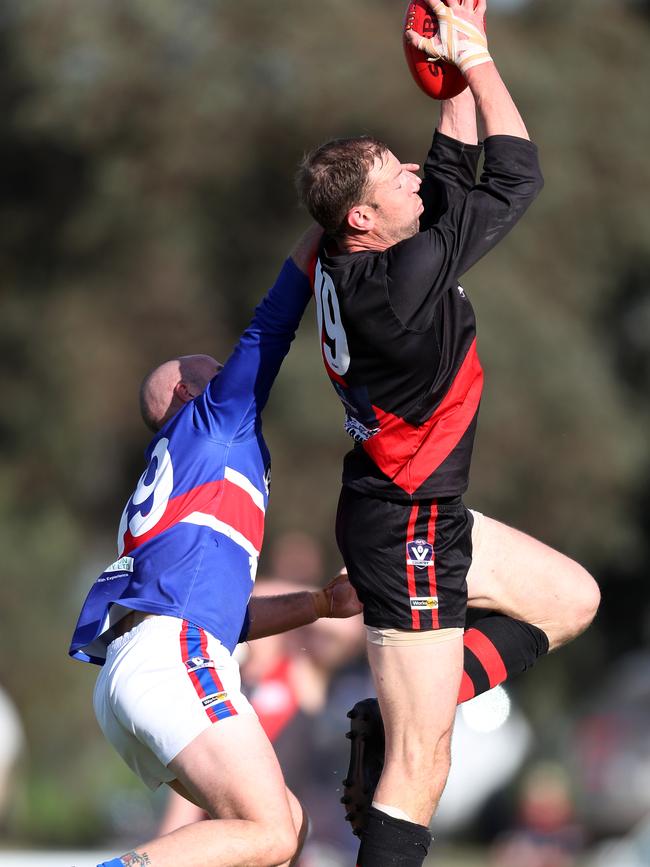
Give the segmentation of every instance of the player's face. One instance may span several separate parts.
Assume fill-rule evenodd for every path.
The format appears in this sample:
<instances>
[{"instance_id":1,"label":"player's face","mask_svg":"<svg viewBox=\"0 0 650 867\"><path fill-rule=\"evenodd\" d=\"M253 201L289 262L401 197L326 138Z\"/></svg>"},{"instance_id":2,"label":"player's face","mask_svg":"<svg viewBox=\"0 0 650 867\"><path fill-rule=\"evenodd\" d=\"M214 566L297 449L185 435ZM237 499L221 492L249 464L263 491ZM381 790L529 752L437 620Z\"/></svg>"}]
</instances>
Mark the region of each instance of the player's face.
<instances>
[{"instance_id":1,"label":"player's face","mask_svg":"<svg viewBox=\"0 0 650 867\"><path fill-rule=\"evenodd\" d=\"M366 198L376 212L378 233L392 243L396 243L414 235L419 229L419 219L424 207L418 193L422 181L415 173L420 167L416 164L402 163L388 150L381 159L377 159L369 175L369 190Z\"/></svg>"}]
</instances>

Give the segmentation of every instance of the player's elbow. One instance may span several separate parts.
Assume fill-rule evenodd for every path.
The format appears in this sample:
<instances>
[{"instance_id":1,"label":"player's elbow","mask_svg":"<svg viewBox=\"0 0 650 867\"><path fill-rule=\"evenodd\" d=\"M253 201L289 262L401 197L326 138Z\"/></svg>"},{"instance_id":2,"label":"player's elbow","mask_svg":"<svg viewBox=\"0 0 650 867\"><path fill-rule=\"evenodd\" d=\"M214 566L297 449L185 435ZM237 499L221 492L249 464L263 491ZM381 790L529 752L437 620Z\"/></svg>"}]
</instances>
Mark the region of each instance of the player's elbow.
<instances>
[{"instance_id":1,"label":"player's elbow","mask_svg":"<svg viewBox=\"0 0 650 867\"><path fill-rule=\"evenodd\" d=\"M525 202L525 207L527 207L533 202L543 189L544 183L544 179L539 164L529 171L526 177L522 179L518 189L518 193Z\"/></svg>"}]
</instances>

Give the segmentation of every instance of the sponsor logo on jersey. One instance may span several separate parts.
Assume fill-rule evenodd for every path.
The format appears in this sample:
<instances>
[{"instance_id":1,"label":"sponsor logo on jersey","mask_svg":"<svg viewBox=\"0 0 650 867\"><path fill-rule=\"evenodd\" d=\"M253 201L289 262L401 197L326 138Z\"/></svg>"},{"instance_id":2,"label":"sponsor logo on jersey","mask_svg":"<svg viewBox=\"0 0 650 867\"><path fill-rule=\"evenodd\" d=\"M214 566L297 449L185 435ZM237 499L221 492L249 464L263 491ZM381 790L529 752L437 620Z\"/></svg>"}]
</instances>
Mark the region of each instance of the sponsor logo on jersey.
<instances>
[{"instance_id":1,"label":"sponsor logo on jersey","mask_svg":"<svg viewBox=\"0 0 650 867\"><path fill-rule=\"evenodd\" d=\"M407 565L412 566L419 569L423 569L433 565L434 559L433 546L424 539L416 539L407 543Z\"/></svg>"},{"instance_id":2,"label":"sponsor logo on jersey","mask_svg":"<svg viewBox=\"0 0 650 867\"><path fill-rule=\"evenodd\" d=\"M215 664L212 659L199 656L195 656L185 661L186 668L189 674L190 673L203 669L215 669Z\"/></svg>"},{"instance_id":3,"label":"sponsor logo on jersey","mask_svg":"<svg viewBox=\"0 0 650 867\"><path fill-rule=\"evenodd\" d=\"M410 597L410 606L412 610L427 610L438 609L438 597Z\"/></svg>"},{"instance_id":4,"label":"sponsor logo on jersey","mask_svg":"<svg viewBox=\"0 0 650 867\"><path fill-rule=\"evenodd\" d=\"M215 704L222 702L227 699L227 692L223 691L217 693L209 695L202 699L202 703L204 707L209 707Z\"/></svg>"},{"instance_id":5,"label":"sponsor logo on jersey","mask_svg":"<svg viewBox=\"0 0 650 867\"><path fill-rule=\"evenodd\" d=\"M134 558L129 556L125 556L120 558L105 568L104 573L119 572L127 572L132 573L133 571Z\"/></svg>"},{"instance_id":6,"label":"sponsor logo on jersey","mask_svg":"<svg viewBox=\"0 0 650 867\"><path fill-rule=\"evenodd\" d=\"M466 295L462 286L458 285L458 291L460 295L463 299L466 299Z\"/></svg>"},{"instance_id":7,"label":"sponsor logo on jersey","mask_svg":"<svg viewBox=\"0 0 650 867\"><path fill-rule=\"evenodd\" d=\"M346 415L344 426L346 432L357 442L362 443L379 433L380 429L379 427L373 428L369 428L362 424L361 422L349 415Z\"/></svg>"}]
</instances>

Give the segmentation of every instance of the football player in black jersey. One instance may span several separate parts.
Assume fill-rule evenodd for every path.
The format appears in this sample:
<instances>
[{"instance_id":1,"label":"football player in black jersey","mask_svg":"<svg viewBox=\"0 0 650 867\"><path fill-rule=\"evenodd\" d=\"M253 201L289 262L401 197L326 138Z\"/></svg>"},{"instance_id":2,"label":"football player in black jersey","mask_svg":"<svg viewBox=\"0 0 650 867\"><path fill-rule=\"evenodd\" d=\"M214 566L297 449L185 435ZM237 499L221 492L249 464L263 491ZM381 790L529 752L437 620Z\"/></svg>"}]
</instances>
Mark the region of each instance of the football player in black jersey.
<instances>
[{"instance_id":1,"label":"football player in black jersey","mask_svg":"<svg viewBox=\"0 0 650 867\"><path fill-rule=\"evenodd\" d=\"M313 277L323 360L346 413L345 425L356 445L345 459L336 535L352 582L364 606L369 656L385 730L385 761L376 789L365 758L379 735L367 702L352 711L352 757L345 799L350 820L362 839L357 867L420 866L431 842L428 827L446 782L455 704L496 685L586 629L600 604L597 583L580 565L524 534L466 508L463 503L483 382L472 307L458 279L514 227L543 185L535 146L488 52L484 26L485 2L428 0L441 24L441 35L428 40L412 32L409 38L419 48L458 65L470 86L457 97L442 102L440 118L420 181L415 164L403 162L381 142L367 137L329 141L305 157L297 181L304 204L326 231ZM476 181L479 155L477 112L485 134L483 172Z\"/></svg>"}]
</instances>

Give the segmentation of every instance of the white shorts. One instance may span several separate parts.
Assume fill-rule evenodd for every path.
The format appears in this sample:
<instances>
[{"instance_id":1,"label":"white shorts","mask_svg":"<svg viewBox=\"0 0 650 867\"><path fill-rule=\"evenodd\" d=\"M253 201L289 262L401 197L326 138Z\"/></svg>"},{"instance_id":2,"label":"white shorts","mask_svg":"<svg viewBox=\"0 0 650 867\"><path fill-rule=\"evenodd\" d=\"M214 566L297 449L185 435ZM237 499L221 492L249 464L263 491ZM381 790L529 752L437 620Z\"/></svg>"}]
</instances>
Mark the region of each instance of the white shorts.
<instances>
[{"instance_id":1,"label":"white shorts","mask_svg":"<svg viewBox=\"0 0 650 867\"><path fill-rule=\"evenodd\" d=\"M242 692L238 664L218 640L198 627L176 617L156 616L146 619L109 645L106 660L97 679L93 699L95 712L102 731L132 770L153 790L176 777L166 766L207 727L220 720L242 714L256 714Z\"/></svg>"}]
</instances>

